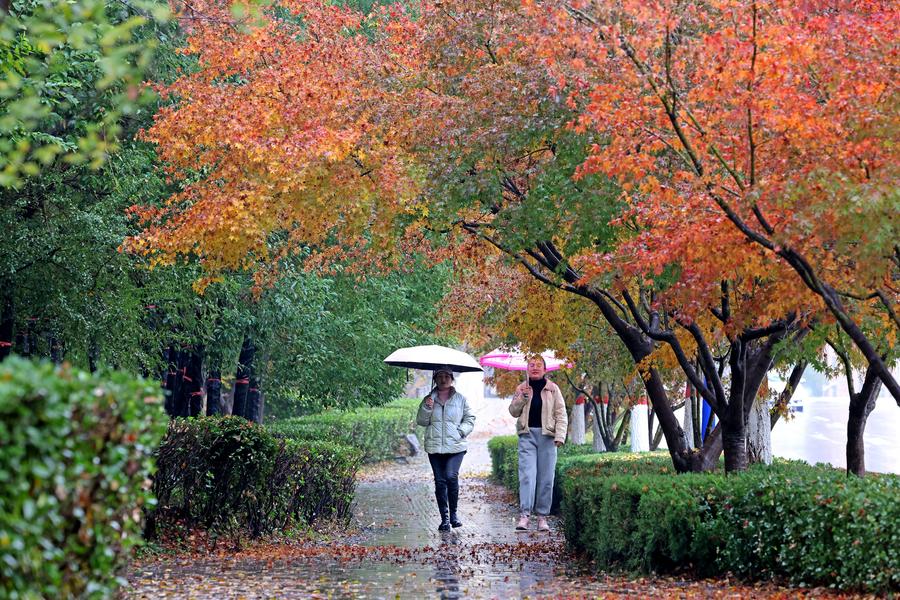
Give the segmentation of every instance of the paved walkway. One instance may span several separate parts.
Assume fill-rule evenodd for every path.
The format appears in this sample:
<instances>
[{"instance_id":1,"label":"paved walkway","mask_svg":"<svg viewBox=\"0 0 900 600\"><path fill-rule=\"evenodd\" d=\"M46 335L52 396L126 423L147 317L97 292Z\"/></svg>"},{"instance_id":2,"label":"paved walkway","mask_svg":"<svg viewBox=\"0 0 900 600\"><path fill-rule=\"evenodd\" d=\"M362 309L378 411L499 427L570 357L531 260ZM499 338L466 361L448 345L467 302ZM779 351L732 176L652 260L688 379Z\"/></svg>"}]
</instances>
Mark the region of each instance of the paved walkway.
<instances>
[{"instance_id":1,"label":"paved walkway","mask_svg":"<svg viewBox=\"0 0 900 600\"><path fill-rule=\"evenodd\" d=\"M213 557L184 557L135 565L128 577L132 587L123 595L128 598L464 598L604 597L687 598L799 597L795 590L736 588L725 582L687 582L665 579L635 580L624 577L595 576L578 569L573 558L567 554L556 521L552 520L553 533L515 532L516 498L512 493L487 481L490 465L486 442L493 435L513 430L512 418L503 415L505 402L487 398L475 406L479 426L470 441L470 450L462 466L460 514L464 527L440 534L431 473L426 456L417 456L404 463L385 463L366 468L360 476L351 527L337 535L334 542L266 545Z\"/></svg>"}]
</instances>

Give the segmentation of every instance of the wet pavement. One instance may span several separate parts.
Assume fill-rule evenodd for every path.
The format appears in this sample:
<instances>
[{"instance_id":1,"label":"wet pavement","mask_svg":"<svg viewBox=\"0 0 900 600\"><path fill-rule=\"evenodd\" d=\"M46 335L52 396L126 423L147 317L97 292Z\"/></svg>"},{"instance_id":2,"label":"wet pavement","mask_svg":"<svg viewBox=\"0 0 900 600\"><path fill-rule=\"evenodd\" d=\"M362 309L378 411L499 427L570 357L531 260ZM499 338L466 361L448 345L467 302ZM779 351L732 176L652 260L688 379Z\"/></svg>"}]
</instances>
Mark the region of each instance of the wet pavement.
<instances>
[{"instance_id":1,"label":"wet pavement","mask_svg":"<svg viewBox=\"0 0 900 600\"><path fill-rule=\"evenodd\" d=\"M478 399L474 407L480 426L470 439L470 448L461 470L459 514L464 526L450 532L437 532L438 516L430 467L424 454L402 461L369 466L360 474L351 524L343 531L334 532L330 541L255 545L238 552L148 560L132 565L128 578L130 586L121 594L126 598L443 598L733 598L756 597L794 598L820 594L765 586L755 587L736 586L728 581L686 581L664 578L635 579L620 575L592 574L566 551L557 520L551 519L552 532L515 532L516 495L488 480L490 461L486 445L491 436L512 432L513 422L502 399Z\"/></svg>"}]
</instances>

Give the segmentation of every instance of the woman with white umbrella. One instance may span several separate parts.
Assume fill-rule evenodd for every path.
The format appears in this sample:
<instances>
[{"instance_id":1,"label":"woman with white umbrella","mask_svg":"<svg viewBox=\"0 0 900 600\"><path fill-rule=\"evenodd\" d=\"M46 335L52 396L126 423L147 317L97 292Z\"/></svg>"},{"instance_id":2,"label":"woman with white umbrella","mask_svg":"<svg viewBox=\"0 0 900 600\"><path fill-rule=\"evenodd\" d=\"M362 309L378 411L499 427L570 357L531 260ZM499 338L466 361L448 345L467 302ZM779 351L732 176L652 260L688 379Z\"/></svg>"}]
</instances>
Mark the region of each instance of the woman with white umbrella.
<instances>
[{"instance_id":1,"label":"woman with white umbrella","mask_svg":"<svg viewBox=\"0 0 900 600\"><path fill-rule=\"evenodd\" d=\"M393 366L433 371L433 389L421 402L417 415L417 423L426 428L424 436L424 448L429 457L435 479L435 494L441 518L439 531L446 531L462 525L457 513L459 488L458 481L459 468L467 448L467 437L474 428L475 417L466 398L453 387L453 372L481 372L482 368L475 359L464 352L438 345L424 345L397 349L383 361Z\"/></svg>"},{"instance_id":2,"label":"woman with white umbrella","mask_svg":"<svg viewBox=\"0 0 900 600\"><path fill-rule=\"evenodd\" d=\"M434 388L421 402L417 415L417 423L425 428L424 441L424 448L429 457L435 481L435 494L441 519L438 531L446 531L462 525L457 513L459 490L459 470L467 448L467 436L473 431L475 418L466 398L453 387L454 379L452 370L449 366L436 369L433 376Z\"/></svg>"}]
</instances>

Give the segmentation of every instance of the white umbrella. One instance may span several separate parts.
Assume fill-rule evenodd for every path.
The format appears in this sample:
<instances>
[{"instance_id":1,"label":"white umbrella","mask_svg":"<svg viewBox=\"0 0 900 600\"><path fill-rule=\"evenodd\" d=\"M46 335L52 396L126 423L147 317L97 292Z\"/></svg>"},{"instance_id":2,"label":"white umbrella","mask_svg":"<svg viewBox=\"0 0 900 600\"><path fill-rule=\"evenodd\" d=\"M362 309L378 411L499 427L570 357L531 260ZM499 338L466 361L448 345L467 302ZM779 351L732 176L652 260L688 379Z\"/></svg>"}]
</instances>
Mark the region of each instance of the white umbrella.
<instances>
[{"instance_id":1,"label":"white umbrella","mask_svg":"<svg viewBox=\"0 0 900 600\"><path fill-rule=\"evenodd\" d=\"M476 360L465 352L438 345L425 345L397 349L383 360L389 365L424 370L431 370L446 369L457 373L466 372L479 372L484 371Z\"/></svg>"}]
</instances>

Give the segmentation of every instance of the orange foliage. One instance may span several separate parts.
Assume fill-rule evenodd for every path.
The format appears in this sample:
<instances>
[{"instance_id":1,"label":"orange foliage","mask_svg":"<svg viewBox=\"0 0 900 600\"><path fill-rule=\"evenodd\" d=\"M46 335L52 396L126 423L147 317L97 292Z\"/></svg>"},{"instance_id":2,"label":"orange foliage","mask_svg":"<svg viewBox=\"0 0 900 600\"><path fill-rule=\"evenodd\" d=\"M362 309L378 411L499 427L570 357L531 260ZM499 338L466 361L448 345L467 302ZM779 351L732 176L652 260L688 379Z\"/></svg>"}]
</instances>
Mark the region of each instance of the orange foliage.
<instances>
[{"instance_id":1,"label":"orange foliage","mask_svg":"<svg viewBox=\"0 0 900 600\"><path fill-rule=\"evenodd\" d=\"M544 30L531 41L550 66L569 82L568 102L581 113L570 125L575 131L595 131L603 136L581 168L581 174L601 172L617 179L630 209L623 218L640 229L610 256L586 256L581 263L589 275L619 270L632 277L659 276L670 264L678 267L678 282L663 298L689 319L719 301L721 280L733 281L732 314L752 317L734 321L733 330L796 312L807 316L822 312L823 304L776 254L784 247L793 248L811 260L815 275L850 293L864 295L883 287L891 305L897 307L898 237L896 182L898 171L896 71L899 65L900 9L894 2L814 2L722 0L700 3L630 0L608 3L587 1L538 3L528 0L525 5ZM748 230L772 241L775 254L748 242Z\"/></svg>"},{"instance_id":2,"label":"orange foliage","mask_svg":"<svg viewBox=\"0 0 900 600\"><path fill-rule=\"evenodd\" d=\"M184 51L198 56L201 68L157 89L174 103L161 109L144 138L155 143L170 175L184 187L161 208L135 207L131 210L145 230L125 242L124 249L151 257L151 264L170 263L182 256L197 255L208 272L272 262L276 252L287 252L305 246L343 246L348 253L366 246L369 259L391 249L396 241L387 233L397 214L410 209L415 190L392 140L392 124L381 120L378 109L388 91L369 84L374 77L384 77L385 61L363 35L351 34L364 25L363 15L323 0L295 0L278 3L289 15L267 8L257 18L234 16L226 4L210 1L192 2L188 44ZM272 233L286 231L284 242L272 244Z\"/></svg>"}]
</instances>

